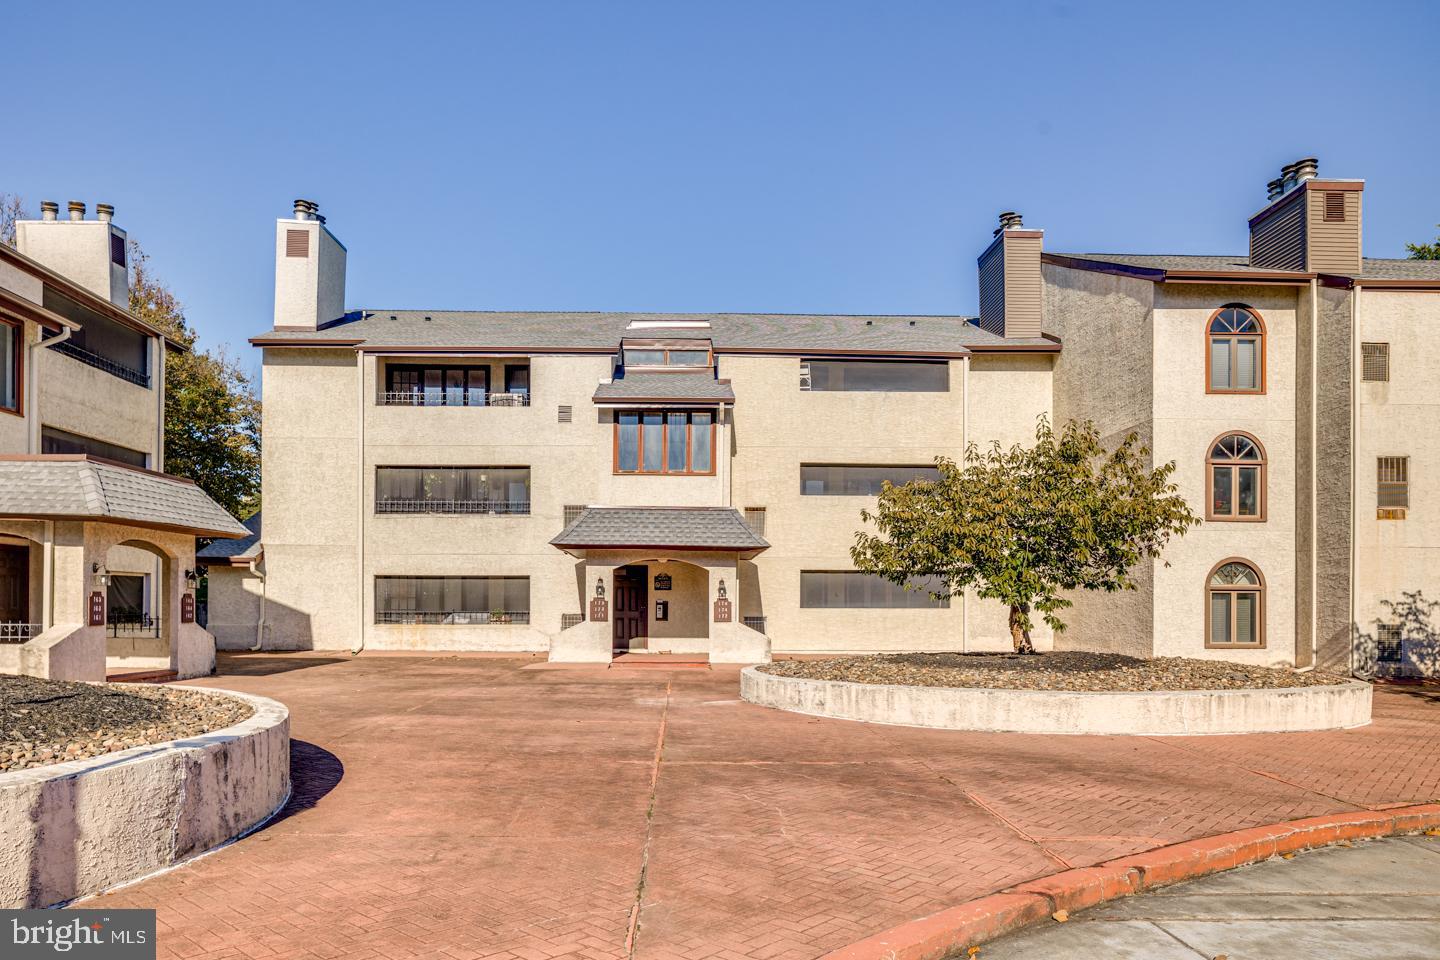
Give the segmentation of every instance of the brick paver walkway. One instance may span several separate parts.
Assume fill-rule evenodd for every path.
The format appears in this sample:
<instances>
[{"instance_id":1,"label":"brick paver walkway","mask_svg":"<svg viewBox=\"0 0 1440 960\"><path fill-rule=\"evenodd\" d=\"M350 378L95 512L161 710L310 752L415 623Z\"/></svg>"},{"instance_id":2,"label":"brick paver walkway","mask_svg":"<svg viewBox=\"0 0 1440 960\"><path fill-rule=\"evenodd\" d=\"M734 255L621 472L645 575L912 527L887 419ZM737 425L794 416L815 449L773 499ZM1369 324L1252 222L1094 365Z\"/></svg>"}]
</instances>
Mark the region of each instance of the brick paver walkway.
<instances>
[{"instance_id":1,"label":"brick paver walkway","mask_svg":"<svg viewBox=\"0 0 1440 960\"><path fill-rule=\"evenodd\" d=\"M406 958L803 960L904 921L1026 879L1186 839L1304 816L1440 799L1440 709L1421 689L1377 690L1375 725L1349 732L1202 738L1043 737L916 730L801 717L738 702L735 670L523 669L524 661L473 658L272 656L225 657L217 685L275 697L292 709L296 796L279 821L212 856L85 904L159 908L161 956L188 958Z\"/></svg>"}]
</instances>

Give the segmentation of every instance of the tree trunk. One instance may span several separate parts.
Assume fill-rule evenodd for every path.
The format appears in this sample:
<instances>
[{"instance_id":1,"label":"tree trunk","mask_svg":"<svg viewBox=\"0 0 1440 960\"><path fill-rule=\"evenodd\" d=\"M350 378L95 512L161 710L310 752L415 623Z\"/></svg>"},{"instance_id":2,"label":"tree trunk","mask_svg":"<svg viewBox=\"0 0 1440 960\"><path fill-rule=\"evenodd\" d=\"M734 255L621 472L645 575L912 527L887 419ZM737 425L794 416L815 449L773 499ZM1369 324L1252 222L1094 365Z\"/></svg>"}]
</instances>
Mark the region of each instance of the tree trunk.
<instances>
[{"instance_id":1,"label":"tree trunk","mask_svg":"<svg viewBox=\"0 0 1440 960\"><path fill-rule=\"evenodd\" d=\"M1024 654L1032 654L1036 652L1033 646L1028 628L1023 626L1022 611L1028 614L1028 605L1011 605L1009 611L1009 624L1014 652Z\"/></svg>"}]
</instances>

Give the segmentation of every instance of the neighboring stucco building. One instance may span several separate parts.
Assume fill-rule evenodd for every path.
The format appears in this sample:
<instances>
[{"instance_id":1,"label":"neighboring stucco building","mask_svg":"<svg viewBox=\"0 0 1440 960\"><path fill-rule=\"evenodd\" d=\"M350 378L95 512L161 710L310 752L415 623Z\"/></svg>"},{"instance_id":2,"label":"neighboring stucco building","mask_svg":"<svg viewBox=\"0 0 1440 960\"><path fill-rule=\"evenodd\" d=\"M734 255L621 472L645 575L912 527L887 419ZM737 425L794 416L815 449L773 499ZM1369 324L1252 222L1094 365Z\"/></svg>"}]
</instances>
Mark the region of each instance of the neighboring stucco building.
<instances>
[{"instance_id":1,"label":"neighboring stucco building","mask_svg":"<svg viewBox=\"0 0 1440 960\"><path fill-rule=\"evenodd\" d=\"M126 235L112 220L113 209L100 203L95 220L85 218L85 204L71 201L68 219L58 219L56 203L42 203L42 219L17 223L17 250L0 243L0 672L98 681L109 672L203 675L214 669L214 640L194 620L195 538L244 536L247 531L190 481L164 475L164 358L166 349L182 349L129 313Z\"/></svg>"},{"instance_id":2,"label":"neighboring stucco building","mask_svg":"<svg viewBox=\"0 0 1440 960\"><path fill-rule=\"evenodd\" d=\"M1420 351L1393 354L1410 387L1376 377L1380 346L1417 342L1423 322L1440 320L1440 265L1361 257L1361 181L1319 180L1312 160L1290 165L1250 224L1251 254L1231 257L1054 254L1011 213L981 256L979 316L818 316L731 314L525 313L343 309L345 251L308 201L276 224L276 327L251 341L264 350L263 530L211 602L245 614L221 643L240 646L548 651L553 659L608 659L613 649L708 653L713 660L757 660L778 652L1006 649L1005 609L970 596L942 605L853 572L848 550L880 483L930 476L934 457L960 458L967 444L1029 442L1038 416L1094 419L1109 442L1136 431L1206 521L1138 572L1139 590L1118 595L1078 595L1059 638L1039 630L1037 644L1367 671L1417 659L1424 637L1369 639L1386 598L1426 586L1440 600L1440 519L1431 537L1425 495L1410 496L1408 459L1434 458L1423 425L1438 413L1423 404ZM1415 424L1402 428L1382 411L1403 403Z\"/></svg>"}]
</instances>

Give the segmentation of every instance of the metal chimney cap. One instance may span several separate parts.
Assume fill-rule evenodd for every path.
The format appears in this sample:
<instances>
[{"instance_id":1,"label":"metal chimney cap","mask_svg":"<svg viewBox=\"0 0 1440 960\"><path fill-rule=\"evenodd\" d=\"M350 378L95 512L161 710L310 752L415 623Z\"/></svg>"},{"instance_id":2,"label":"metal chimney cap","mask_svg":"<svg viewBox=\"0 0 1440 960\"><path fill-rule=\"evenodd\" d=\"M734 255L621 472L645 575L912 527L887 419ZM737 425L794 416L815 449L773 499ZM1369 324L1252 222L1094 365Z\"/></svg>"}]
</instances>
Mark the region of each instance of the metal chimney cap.
<instances>
[{"instance_id":1,"label":"metal chimney cap","mask_svg":"<svg viewBox=\"0 0 1440 960\"><path fill-rule=\"evenodd\" d=\"M75 221L80 221L84 219L86 208L86 204L80 201L72 200L68 202L68 208L70 220Z\"/></svg>"},{"instance_id":2,"label":"metal chimney cap","mask_svg":"<svg viewBox=\"0 0 1440 960\"><path fill-rule=\"evenodd\" d=\"M1299 160L1294 164L1296 177L1297 181L1301 181L1315 178L1318 174L1318 158L1312 157L1307 157Z\"/></svg>"},{"instance_id":3,"label":"metal chimney cap","mask_svg":"<svg viewBox=\"0 0 1440 960\"><path fill-rule=\"evenodd\" d=\"M311 205L309 201L298 198L293 201L294 219L301 220L305 220L310 219Z\"/></svg>"},{"instance_id":4,"label":"metal chimney cap","mask_svg":"<svg viewBox=\"0 0 1440 960\"><path fill-rule=\"evenodd\" d=\"M97 218L103 222L109 222L113 219L114 211L113 204L97 203L95 207Z\"/></svg>"},{"instance_id":5,"label":"metal chimney cap","mask_svg":"<svg viewBox=\"0 0 1440 960\"><path fill-rule=\"evenodd\" d=\"M1283 177L1271 180L1267 184L1267 198L1272 200L1283 194L1285 181Z\"/></svg>"},{"instance_id":6,"label":"metal chimney cap","mask_svg":"<svg viewBox=\"0 0 1440 960\"><path fill-rule=\"evenodd\" d=\"M43 221L55 221L57 218L59 207L57 202L43 199L40 203L41 215Z\"/></svg>"}]
</instances>

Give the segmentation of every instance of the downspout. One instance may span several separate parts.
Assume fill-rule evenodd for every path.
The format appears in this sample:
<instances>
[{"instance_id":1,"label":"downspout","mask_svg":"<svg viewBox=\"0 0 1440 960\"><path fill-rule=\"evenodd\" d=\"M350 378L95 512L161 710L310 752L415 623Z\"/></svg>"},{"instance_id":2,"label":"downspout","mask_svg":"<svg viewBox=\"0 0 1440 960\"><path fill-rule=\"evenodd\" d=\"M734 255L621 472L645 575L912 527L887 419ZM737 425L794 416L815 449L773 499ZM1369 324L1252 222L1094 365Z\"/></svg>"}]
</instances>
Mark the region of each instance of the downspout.
<instances>
[{"instance_id":1,"label":"downspout","mask_svg":"<svg viewBox=\"0 0 1440 960\"><path fill-rule=\"evenodd\" d=\"M266 627L267 599L267 583L265 574L258 569L258 557L250 560L248 565L251 574L258 578L261 584L261 599L254 646L249 647L249 651L258 651L262 648L264 634Z\"/></svg>"},{"instance_id":2,"label":"downspout","mask_svg":"<svg viewBox=\"0 0 1440 960\"><path fill-rule=\"evenodd\" d=\"M968 422L969 416L969 386L970 356L967 354L961 358L962 389L961 445L962 451L961 467L964 463L964 453L968 450L969 438ZM961 593L961 629L962 653L968 653L968 590Z\"/></svg>"},{"instance_id":3,"label":"downspout","mask_svg":"<svg viewBox=\"0 0 1440 960\"><path fill-rule=\"evenodd\" d=\"M357 655L365 649L366 607L365 578L365 443L364 438L365 416L365 382L366 374L364 354L356 351L357 386L357 468L356 472L357 494L357 594L356 599L358 643L351 649L352 655Z\"/></svg>"},{"instance_id":4,"label":"downspout","mask_svg":"<svg viewBox=\"0 0 1440 960\"><path fill-rule=\"evenodd\" d=\"M1297 672L1308 672L1316 669L1318 662L1319 625L1318 620L1318 403L1319 393L1317 379L1319 369L1318 358L1318 306L1319 286L1318 279L1311 278L1310 283L1310 394L1309 440L1310 458L1310 516L1310 552L1309 628L1311 635L1311 659L1307 666L1298 668Z\"/></svg>"},{"instance_id":5,"label":"downspout","mask_svg":"<svg viewBox=\"0 0 1440 960\"><path fill-rule=\"evenodd\" d=\"M55 570L54 566L54 533L55 525L53 520L43 520L41 630L42 634L52 628L54 624L53 607Z\"/></svg>"},{"instance_id":6,"label":"downspout","mask_svg":"<svg viewBox=\"0 0 1440 960\"><path fill-rule=\"evenodd\" d=\"M1357 284L1351 286L1350 307L1351 316L1350 335L1351 365L1349 374L1350 406L1350 426L1349 447L1350 469L1349 505L1349 558L1350 562L1349 607L1349 653L1350 673L1354 677L1356 670L1354 637L1357 627L1357 601L1358 565L1356 538L1357 526L1355 509L1358 474L1357 452L1358 420L1358 382L1355 375L1360 369L1358 326L1359 318L1359 298L1363 288Z\"/></svg>"},{"instance_id":7,"label":"downspout","mask_svg":"<svg viewBox=\"0 0 1440 960\"><path fill-rule=\"evenodd\" d=\"M27 408L28 428L28 453L37 454L41 452L41 427L38 403L39 391L38 360L38 350L43 347L47 348L70 340L74 328L64 327L58 336L48 339L39 339L28 345L28 377L26 381L26 391L29 395Z\"/></svg>"}]
</instances>

